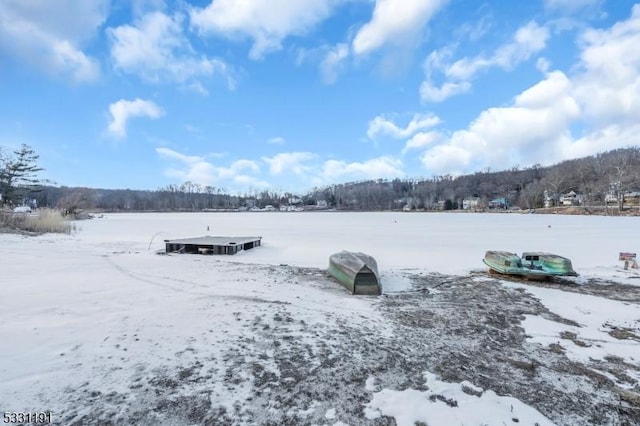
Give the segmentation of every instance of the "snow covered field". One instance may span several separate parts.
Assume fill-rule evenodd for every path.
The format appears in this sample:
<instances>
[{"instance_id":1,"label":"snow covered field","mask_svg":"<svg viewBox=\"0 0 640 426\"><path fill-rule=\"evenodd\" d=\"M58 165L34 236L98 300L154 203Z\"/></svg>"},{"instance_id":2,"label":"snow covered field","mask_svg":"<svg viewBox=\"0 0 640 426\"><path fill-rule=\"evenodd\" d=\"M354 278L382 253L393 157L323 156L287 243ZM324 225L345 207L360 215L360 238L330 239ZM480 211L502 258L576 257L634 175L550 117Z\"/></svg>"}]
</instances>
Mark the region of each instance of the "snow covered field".
<instances>
[{"instance_id":1,"label":"snow covered field","mask_svg":"<svg viewBox=\"0 0 640 426\"><path fill-rule=\"evenodd\" d=\"M75 235L45 235L34 237L0 234L2 309L0 313L0 405L1 411L50 411L58 424L321 424L465 424L634 424L640 417L640 273L623 270L617 254L640 249L638 218L510 214L316 213L254 213L112 214L79 223ZM481 260L486 250L548 251L569 257L580 276L565 282L545 283L511 282L486 275ZM381 297L354 297L325 275L329 255L342 249L367 252L378 260L385 294ZM208 235L263 237L263 246L234 256L157 255L165 239Z\"/></svg>"}]
</instances>

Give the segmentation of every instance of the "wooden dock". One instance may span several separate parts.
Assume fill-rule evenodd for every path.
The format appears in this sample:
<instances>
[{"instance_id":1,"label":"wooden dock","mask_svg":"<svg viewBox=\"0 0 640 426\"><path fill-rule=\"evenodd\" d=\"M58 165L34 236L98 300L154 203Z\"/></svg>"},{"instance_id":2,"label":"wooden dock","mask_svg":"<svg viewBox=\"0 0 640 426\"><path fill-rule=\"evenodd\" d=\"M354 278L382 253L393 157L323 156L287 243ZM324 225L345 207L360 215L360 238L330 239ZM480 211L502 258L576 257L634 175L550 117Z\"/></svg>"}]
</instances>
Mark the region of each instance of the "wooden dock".
<instances>
[{"instance_id":1,"label":"wooden dock","mask_svg":"<svg viewBox=\"0 0 640 426\"><path fill-rule=\"evenodd\" d=\"M166 253L179 253L219 255L233 255L243 250L248 250L261 245L261 237L234 237L212 236L199 237L182 239L168 240L164 240L166 245Z\"/></svg>"}]
</instances>

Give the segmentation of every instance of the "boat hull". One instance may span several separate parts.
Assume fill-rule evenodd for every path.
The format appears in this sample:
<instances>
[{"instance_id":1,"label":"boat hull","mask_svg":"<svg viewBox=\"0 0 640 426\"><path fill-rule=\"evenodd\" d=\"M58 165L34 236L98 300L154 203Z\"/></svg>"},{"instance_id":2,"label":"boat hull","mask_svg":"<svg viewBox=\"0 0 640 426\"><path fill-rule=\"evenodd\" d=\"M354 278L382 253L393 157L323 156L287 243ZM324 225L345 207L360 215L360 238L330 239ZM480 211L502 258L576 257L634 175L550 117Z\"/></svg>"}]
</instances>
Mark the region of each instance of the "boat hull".
<instances>
[{"instance_id":1,"label":"boat hull","mask_svg":"<svg viewBox=\"0 0 640 426\"><path fill-rule=\"evenodd\" d=\"M374 258L363 253L343 251L330 256L328 270L330 274L353 294L360 295L381 295L381 290L378 274L377 263Z\"/></svg>"},{"instance_id":2,"label":"boat hull","mask_svg":"<svg viewBox=\"0 0 640 426\"><path fill-rule=\"evenodd\" d=\"M528 268L523 265L520 257L516 254L503 251L487 251L483 260L483 261L488 267L490 271L498 274L507 275L536 280L545 280L552 276L539 269Z\"/></svg>"},{"instance_id":3,"label":"boat hull","mask_svg":"<svg viewBox=\"0 0 640 426\"><path fill-rule=\"evenodd\" d=\"M524 252L522 255L522 263L524 267L540 269L546 273L555 276L579 276L573 269L572 264L570 259L554 254L542 252Z\"/></svg>"}]
</instances>

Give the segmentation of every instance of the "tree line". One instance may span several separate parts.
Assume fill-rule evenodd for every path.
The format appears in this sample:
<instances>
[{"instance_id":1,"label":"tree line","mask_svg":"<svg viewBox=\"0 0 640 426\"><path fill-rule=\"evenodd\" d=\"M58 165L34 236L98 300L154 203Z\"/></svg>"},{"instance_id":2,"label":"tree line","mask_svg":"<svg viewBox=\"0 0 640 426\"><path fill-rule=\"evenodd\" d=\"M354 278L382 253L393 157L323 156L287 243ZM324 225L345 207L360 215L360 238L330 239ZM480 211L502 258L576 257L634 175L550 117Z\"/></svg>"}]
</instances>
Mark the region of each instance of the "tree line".
<instances>
[{"instance_id":1,"label":"tree line","mask_svg":"<svg viewBox=\"0 0 640 426\"><path fill-rule=\"evenodd\" d=\"M476 198L480 208L488 207L492 199L500 198L505 200L506 205L529 209L545 207L545 197L556 204L561 195L573 191L580 194L584 205L605 205L607 199L614 200L620 210L631 193L640 190L640 147L629 147L578 159L568 160L545 168L538 164L524 168L515 167L500 171L486 170L467 175L458 176L444 175L426 179L373 180L333 185L315 189L308 195L312 198L326 199L329 204L339 209L364 210L390 210L402 208L415 209L461 209L465 199Z\"/></svg>"},{"instance_id":2,"label":"tree line","mask_svg":"<svg viewBox=\"0 0 640 426\"><path fill-rule=\"evenodd\" d=\"M628 147L578 159L565 161L545 168L537 164L529 167L495 171L489 169L462 176L442 175L427 179L369 180L331 185L315 188L302 195L268 190L252 190L245 194L228 194L224 189L187 182L179 185L170 185L154 190L102 189L55 186L39 180L36 174L43 169L37 166L38 157L32 148L24 145L12 155L0 154L0 191L3 205L17 205L28 201L41 206L57 207L71 213L83 210L100 209L108 211L199 211L213 209L236 210L271 205L277 208L282 205L298 204L310 206L321 203L328 208L358 211L456 209L462 208L465 199L477 199L479 208L488 207L493 199L505 199L506 205L529 209L543 207L548 200L557 200L560 195L573 191L580 194L583 205L602 205L613 199L621 210L630 193L640 190L640 147Z\"/></svg>"}]
</instances>

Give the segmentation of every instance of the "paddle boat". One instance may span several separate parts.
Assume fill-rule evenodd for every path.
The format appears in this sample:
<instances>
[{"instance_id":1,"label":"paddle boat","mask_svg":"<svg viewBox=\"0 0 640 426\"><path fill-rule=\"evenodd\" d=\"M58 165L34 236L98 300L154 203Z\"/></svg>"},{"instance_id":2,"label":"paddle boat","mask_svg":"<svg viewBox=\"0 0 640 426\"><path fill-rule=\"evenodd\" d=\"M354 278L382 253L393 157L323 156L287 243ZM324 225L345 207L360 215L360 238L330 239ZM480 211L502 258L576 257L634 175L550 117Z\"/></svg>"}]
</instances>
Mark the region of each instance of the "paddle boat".
<instances>
[{"instance_id":1,"label":"paddle boat","mask_svg":"<svg viewBox=\"0 0 640 426\"><path fill-rule=\"evenodd\" d=\"M578 274L574 271L570 260L561 256L549 253L539 252L524 252L521 257L514 253L503 251L486 251L483 261L488 267L490 272L506 275L517 276L527 279L540 280L547 280L555 276L577 276Z\"/></svg>"}]
</instances>

